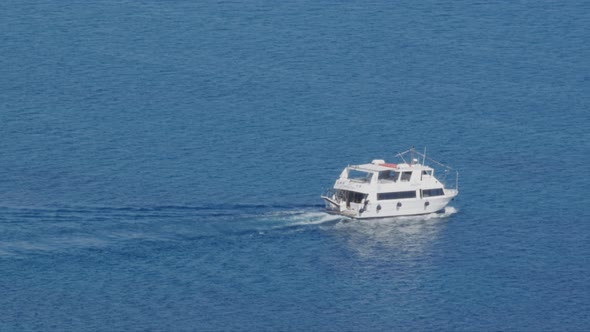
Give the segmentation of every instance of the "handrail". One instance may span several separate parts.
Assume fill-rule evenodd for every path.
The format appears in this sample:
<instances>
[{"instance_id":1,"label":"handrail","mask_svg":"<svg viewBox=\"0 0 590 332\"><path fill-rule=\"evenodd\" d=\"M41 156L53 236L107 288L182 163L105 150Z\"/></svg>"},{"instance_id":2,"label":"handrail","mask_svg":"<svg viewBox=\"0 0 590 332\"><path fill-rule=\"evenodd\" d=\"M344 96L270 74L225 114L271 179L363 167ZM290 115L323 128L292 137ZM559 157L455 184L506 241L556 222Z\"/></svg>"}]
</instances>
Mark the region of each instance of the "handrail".
<instances>
[{"instance_id":1,"label":"handrail","mask_svg":"<svg viewBox=\"0 0 590 332\"><path fill-rule=\"evenodd\" d=\"M428 160L435 163L437 165L448 169L455 170L455 169L447 165L443 164L440 162L417 151L412 147L412 148L403 152L401 152L395 155L396 157L400 157L405 162L406 162L402 155L404 155L411 152L423 157L423 160Z\"/></svg>"},{"instance_id":2,"label":"handrail","mask_svg":"<svg viewBox=\"0 0 590 332\"><path fill-rule=\"evenodd\" d=\"M335 192L334 188L327 188L324 192L322 196L331 197L335 194Z\"/></svg>"},{"instance_id":3,"label":"handrail","mask_svg":"<svg viewBox=\"0 0 590 332\"><path fill-rule=\"evenodd\" d=\"M440 167L441 167L446 171L445 173L449 171L456 171L455 187L458 191L459 184L458 186L459 175L459 171L455 169L436 160L427 156L426 155L415 150L416 149L412 146L411 148L405 151L396 154L395 157L397 157L401 158L404 163L407 163L403 156L409 153L415 154L418 156L422 157L423 161L423 165L425 165L425 161L428 160L428 161L433 163ZM446 179L446 174L445 178L440 181L444 183Z\"/></svg>"}]
</instances>

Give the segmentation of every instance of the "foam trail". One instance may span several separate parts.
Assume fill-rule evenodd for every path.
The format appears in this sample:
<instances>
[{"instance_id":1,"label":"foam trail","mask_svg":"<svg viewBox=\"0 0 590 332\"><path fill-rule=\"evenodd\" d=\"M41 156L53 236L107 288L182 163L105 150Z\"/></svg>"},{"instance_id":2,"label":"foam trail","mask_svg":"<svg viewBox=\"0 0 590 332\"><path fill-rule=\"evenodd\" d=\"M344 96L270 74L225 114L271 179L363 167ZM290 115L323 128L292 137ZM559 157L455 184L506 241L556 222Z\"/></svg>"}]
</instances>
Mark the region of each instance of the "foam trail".
<instances>
[{"instance_id":1,"label":"foam trail","mask_svg":"<svg viewBox=\"0 0 590 332\"><path fill-rule=\"evenodd\" d=\"M444 217L445 217L449 216L458 212L458 208L457 210L456 208L451 206L447 206L445 209L445 212L443 213Z\"/></svg>"},{"instance_id":2,"label":"foam trail","mask_svg":"<svg viewBox=\"0 0 590 332\"><path fill-rule=\"evenodd\" d=\"M344 217L338 215L334 215L323 212L309 212L298 215L295 222L289 224L290 226L309 225L314 225L321 224L332 221L343 219Z\"/></svg>"},{"instance_id":3,"label":"foam trail","mask_svg":"<svg viewBox=\"0 0 590 332\"><path fill-rule=\"evenodd\" d=\"M278 211L265 215L263 219L281 223L274 228L288 227L306 225L317 225L332 221L343 219L344 217L336 215L332 215L325 212L314 209L315 210L296 210Z\"/></svg>"}]
</instances>

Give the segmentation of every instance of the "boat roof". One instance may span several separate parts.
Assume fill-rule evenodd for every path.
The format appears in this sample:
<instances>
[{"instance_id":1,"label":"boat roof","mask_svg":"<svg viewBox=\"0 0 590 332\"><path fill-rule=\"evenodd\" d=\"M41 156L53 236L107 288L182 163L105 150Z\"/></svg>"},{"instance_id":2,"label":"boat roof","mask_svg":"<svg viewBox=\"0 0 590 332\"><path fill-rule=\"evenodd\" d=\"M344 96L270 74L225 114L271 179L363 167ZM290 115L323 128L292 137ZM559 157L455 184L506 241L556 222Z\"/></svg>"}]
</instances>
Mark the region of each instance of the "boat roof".
<instances>
[{"instance_id":1,"label":"boat roof","mask_svg":"<svg viewBox=\"0 0 590 332\"><path fill-rule=\"evenodd\" d=\"M414 164L412 165L404 163L403 164L381 163L378 164L374 163L367 163L369 164L353 165L347 166L351 169L372 172L376 172L392 170L396 171L405 170L430 170L433 168L419 164Z\"/></svg>"}]
</instances>

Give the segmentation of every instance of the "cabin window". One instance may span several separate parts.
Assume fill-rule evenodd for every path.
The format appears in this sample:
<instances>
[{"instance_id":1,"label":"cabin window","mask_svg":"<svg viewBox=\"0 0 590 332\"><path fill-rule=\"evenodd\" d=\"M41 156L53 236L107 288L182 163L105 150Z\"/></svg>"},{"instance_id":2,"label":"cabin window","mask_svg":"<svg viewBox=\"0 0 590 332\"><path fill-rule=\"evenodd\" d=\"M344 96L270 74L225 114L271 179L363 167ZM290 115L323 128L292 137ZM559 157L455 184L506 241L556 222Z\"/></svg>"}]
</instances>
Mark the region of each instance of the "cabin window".
<instances>
[{"instance_id":1,"label":"cabin window","mask_svg":"<svg viewBox=\"0 0 590 332\"><path fill-rule=\"evenodd\" d=\"M388 171L383 171L379 172L379 180L397 181L397 180L399 173L391 170L386 170Z\"/></svg>"},{"instance_id":2,"label":"cabin window","mask_svg":"<svg viewBox=\"0 0 590 332\"><path fill-rule=\"evenodd\" d=\"M378 193L377 196L378 200L388 200L401 199L416 198L416 191L406 191L402 192L398 192L382 193Z\"/></svg>"},{"instance_id":3,"label":"cabin window","mask_svg":"<svg viewBox=\"0 0 590 332\"><path fill-rule=\"evenodd\" d=\"M339 190L337 193L337 197L340 199L344 200L348 203L352 202L353 203L361 203L368 195L363 193L351 191L343 190Z\"/></svg>"},{"instance_id":4,"label":"cabin window","mask_svg":"<svg viewBox=\"0 0 590 332\"><path fill-rule=\"evenodd\" d=\"M444 192L442 188L436 188L438 189L422 190L422 197L428 197L439 196L443 196L444 194Z\"/></svg>"},{"instance_id":5,"label":"cabin window","mask_svg":"<svg viewBox=\"0 0 590 332\"><path fill-rule=\"evenodd\" d=\"M405 182L409 182L411 178L412 172L402 172L401 179L401 181Z\"/></svg>"},{"instance_id":6,"label":"cabin window","mask_svg":"<svg viewBox=\"0 0 590 332\"><path fill-rule=\"evenodd\" d=\"M368 183L370 182L372 177L372 173L356 170L349 170L348 177L348 179L358 182L364 182Z\"/></svg>"},{"instance_id":7,"label":"cabin window","mask_svg":"<svg viewBox=\"0 0 590 332\"><path fill-rule=\"evenodd\" d=\"M430 170L423 170L422 173L422 175L426 175L430 176L432 175L432 171Z\"/></svg>"},{"instance_id":8,"label":"cabin window","mask_svg":"<svg viewBox=\"0 0 590 332\"><path fill-rule=\"evenodd\" d=\"M367 198L367 194L360 193L356 192L349 192L350 196L349 197L350 202L359 203L361 203L363 199Z\"/></svg>"}]
</instances>

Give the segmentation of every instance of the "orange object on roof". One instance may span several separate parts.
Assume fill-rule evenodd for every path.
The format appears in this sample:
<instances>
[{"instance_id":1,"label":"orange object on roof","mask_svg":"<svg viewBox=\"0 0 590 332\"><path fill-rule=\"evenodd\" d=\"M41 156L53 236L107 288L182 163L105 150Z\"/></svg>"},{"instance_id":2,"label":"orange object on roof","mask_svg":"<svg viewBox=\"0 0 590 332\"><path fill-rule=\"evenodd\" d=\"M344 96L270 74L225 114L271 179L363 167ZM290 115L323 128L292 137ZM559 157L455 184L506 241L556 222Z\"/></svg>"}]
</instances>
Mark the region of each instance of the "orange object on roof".
<instances>
[{"instance_id":1,"label":"orange object on roof","mask_svg":"<svg viewBox=\"0 0 590 332\"><path fill-rule=\"evenodd\" d=\"M389 163L384 163L382 164L379 165L381 166L393 168L397 168L397 164Z\"/></svg>"}]
</instances>

